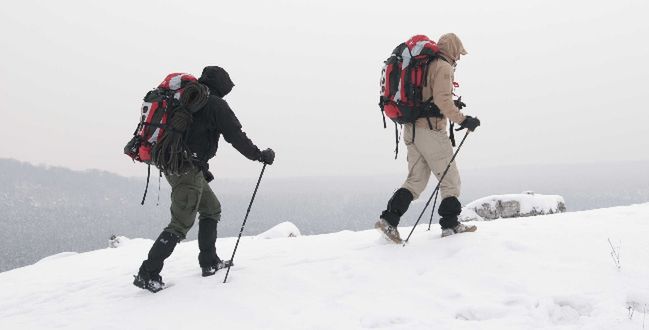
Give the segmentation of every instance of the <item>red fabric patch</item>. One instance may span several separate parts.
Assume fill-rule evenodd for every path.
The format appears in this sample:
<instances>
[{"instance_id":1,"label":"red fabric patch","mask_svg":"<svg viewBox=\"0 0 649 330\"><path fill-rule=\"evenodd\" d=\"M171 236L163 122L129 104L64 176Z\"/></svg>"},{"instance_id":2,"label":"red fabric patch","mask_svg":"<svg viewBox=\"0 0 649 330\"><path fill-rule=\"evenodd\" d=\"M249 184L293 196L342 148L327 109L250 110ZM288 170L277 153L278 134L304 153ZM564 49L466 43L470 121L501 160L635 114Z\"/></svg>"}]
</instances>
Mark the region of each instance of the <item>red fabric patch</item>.
<instances>
[{"instance_id":1,"label":"red fabric patch","mask_svg":"<svg viewBox=\"0 0 649 330\"><path fill-rule=\"evenodd\" d=\"M391 83L390 77L394 68L392 64L386 67L385 76L384 87L384 91L383 96L386 97L390 97L390 93L391 93L390 89Z\"/></svg>"},{"instance_id":2,"label":"red fabric patch","mask_svg":"<svg viewBox=\"0 0 649 330\"><path fill-rule=\"evenodd\" d=\"M407 47L411 50L413 49L413 48L418 42L423 41L432 42L427 36L423 35L416 35L412 37L407 41L406 42Z\"/></svg>"},{"instance_id":3,"label":"red fabric patch","mask_svg":"<svg viewBox=\"0 0 649 330\"><path fill-rule=\"evenodd\" d=\"M424 48L428 49L435 53L439 52L438 46L437 45L434 41L430 40L427 36L423 35L416 35L412 37L406 42L407 47L412 51L415 45L421 41L425 41Z\"/></svg>"},{"instance_id":4,"label":"red fabric patch","mask_svg":"<svg viewBox=\"0 0 649 330\"><path fill-rule=\"evenodd\" d=\"M145 162L147 162L151 160L151 146L148 144L141 144L139 148L138 154L140 161Z\"/></svg>"},{"instance_id":5,"label":"red fabric patch","mask_svg":"<svg viewBox=\"0 0 649 330\"><path fill-rule=\"evenodd\" d=\"M186 73L170 73L172 74L168 74L160 84L157 88L167 89L171 89L170 86L171 80L177 77L177 76L181 76L180 77L181 82L184 82L197 81L197 77L196 79L193 75Z\"/></svg>"},{"instance_id":6,"label":"red fabric patch","mask_svg":"<svg viewBox=\"0 0 649 330\"><path fill-rule=\"evenodd\" d=\"M385 105L384 106L384 111L387 116L392 119L396 119L400 117L401 115L401 113L395 103L389 103Z\"/></svg>"}]
</instances>

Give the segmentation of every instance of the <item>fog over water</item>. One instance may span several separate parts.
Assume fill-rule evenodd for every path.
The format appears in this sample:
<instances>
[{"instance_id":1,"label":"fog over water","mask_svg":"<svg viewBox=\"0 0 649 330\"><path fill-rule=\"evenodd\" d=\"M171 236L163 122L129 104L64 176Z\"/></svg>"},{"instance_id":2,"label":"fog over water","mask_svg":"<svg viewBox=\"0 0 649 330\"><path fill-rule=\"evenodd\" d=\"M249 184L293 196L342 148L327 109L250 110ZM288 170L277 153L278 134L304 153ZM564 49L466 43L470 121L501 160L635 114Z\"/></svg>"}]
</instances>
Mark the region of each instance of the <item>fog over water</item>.
<instances>
[{"instance_id":1,"label":"fog over water","mask_svg":"<svg viewBox=\"0 0 649 330\"><path fill-rule=\"evenodd\" d=\"M46 256L65 251L81 252L106 247L108 238L113 234L154 239L169 221L169 189L163 178L157 207L158 189L157 176L153 174L145 206L140 205L145 183L143 177L135 179L98 171L72 171L64 168L42 167L7 159L0 159L0 266L0 271L30 264ZM274 177L273 167L268 167L245 229L245 235L255 235L283 221L290 221L296 224L304 234L317 234L348 230L362 230L371 228L393 192L403 181L405 173L377 176L349 176L278 178ZM560 194L565 198L568 211L573 211L649 202L649 162L608 163L543 166L519 166L465 170L463 177L463 193L460 199L463 204L487 195L513 193L529 190L544 194ZM219 225L219 236L237 236L256 181L258 173L250 173L251 179L227 179L219 176L210 184L223 205L222 219ZM412 225L431 192L429 188L412 206L402 221L402 225ZM197 226L188 233L188 240L196 240Z\"/></svg>"}]
</instances>

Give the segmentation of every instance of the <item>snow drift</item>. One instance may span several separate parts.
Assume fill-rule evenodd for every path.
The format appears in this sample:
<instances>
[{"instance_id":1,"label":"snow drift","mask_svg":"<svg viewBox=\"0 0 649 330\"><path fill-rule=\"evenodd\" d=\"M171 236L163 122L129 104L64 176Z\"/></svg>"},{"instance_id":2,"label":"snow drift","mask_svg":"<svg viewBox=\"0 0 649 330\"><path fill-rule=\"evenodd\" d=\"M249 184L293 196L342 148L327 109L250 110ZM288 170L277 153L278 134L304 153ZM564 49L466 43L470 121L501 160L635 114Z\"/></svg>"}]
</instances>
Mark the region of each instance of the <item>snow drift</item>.
<instances>
[{"instance_id":1,"label":"snow drift","mask_svg":"<svg viewBox=\"0 0 649 330\"><path fill-rule=\"evenodd\" d=\"M300 230L293 223L286 221L288 222L283 222L264 232L256 236L259 238L270 239L278 238L295 237L301 236Z\"/></svg>"},{"instance_id":2,"label":"snow drift","mask_svg":"<svg viewBox=\"0 0 649 330\"><path fill-rule=\"evenodd\" d=\"M649 239L649 203L625 207L515 219L504 219L481 223L477 232L441 238L439 229L425 231L427 224L417 228L408 246L389 244L373 230L279 239L257 239L243 236L227 283L222 283L224 271L202 279L196 258L199 250L195 241L181 242L166 263L162 275L170 287L156 295L136 288L130 282L153 241L134 238L117 247L57 258L0 274L0 329L7 329L177 329L200 328L241 329L567 329L641 329L649 301ZM217 251L223 256L232 253L236 237L217 240ZM612 259L613 250L620 256Z\"/></svg>"}]
</instances>

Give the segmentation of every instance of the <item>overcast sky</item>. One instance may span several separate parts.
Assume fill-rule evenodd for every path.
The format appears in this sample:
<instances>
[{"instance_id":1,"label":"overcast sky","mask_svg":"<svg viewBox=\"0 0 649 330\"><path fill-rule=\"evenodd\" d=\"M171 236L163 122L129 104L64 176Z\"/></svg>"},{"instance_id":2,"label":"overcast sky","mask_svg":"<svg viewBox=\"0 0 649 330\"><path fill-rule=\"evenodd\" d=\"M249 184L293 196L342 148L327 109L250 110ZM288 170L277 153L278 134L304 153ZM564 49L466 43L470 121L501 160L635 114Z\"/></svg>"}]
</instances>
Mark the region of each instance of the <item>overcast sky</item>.
<instances>
[{"instance_id":1,"label":"overcast sky","mask_svg":"<svg viewBox=\"0 0 649 330\"><path fill-rule=\"evenodd\" d=\"M226 97L248 134L260 148L272 147L278 153L273 176L334 175L369 175L405 172L405 151L398 161L393 160L394 129L383 129L378 105L378 84L382 62L397 44L418 33L437 39L442 33L455 32L462 40L469 53L457 66L458 93L468 105L464 113L481 118L482 126L468 138L459 160L460 169L507 165L649 160L649 110L645 99L649 85L649 3L645 0L587 1L305 1L44 1L24 0L5 3L0 14L0 108L3 127L0 131L0 157L80 169L96 168L130 176L144 176L145 166L132 163L121 151L135 128L143 95L169 72L187 72L199 75L204 65L220 65L228 70L237 87ZM222 140L218 156L210 162L214 173L221 177L256 177L260 164L248 161Z\"/></svg>"}]
</instances>

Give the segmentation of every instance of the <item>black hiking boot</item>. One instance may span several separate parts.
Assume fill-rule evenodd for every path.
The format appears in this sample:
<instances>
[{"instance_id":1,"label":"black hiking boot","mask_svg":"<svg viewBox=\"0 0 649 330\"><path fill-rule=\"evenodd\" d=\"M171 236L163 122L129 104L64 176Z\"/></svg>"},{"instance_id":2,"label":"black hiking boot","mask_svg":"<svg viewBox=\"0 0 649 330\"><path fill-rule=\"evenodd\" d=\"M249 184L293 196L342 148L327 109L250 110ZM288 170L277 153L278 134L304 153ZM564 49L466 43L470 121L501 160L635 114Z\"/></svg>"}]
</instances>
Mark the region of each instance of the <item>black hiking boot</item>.
<instances>
[{"instance_id":1,"label":"black hiking boot","mask_svg":"<svg viewBox=\"0 0 649 330\"><path fill-rule=\"evenodd\" d=\"M233 266L233 264L231 260L221 261L220 259L219 261L212 265L207 267L201 267L203 277L206 277L214 275L217 271L224 268Z\"/></svg>"},{"instance_id":2,"label":"black hiking boot","mask_svg":"<svg viewBox=\"0 0 649 330\"><path fill-rule=\"evenodd\" d=\"M165 288L165 283L162 281L162 277L159 275L150 275L145 272L141 272L137 274L139 275L134 275L134 279L133 284L137 287L142 289L147 290L153 293L159 292Z\"/></svg>"}]
</instances>

